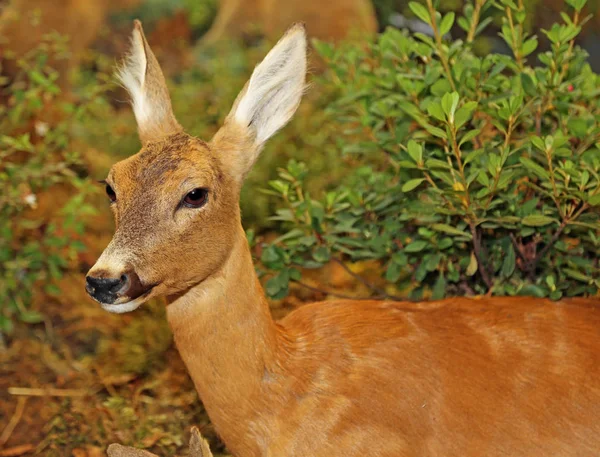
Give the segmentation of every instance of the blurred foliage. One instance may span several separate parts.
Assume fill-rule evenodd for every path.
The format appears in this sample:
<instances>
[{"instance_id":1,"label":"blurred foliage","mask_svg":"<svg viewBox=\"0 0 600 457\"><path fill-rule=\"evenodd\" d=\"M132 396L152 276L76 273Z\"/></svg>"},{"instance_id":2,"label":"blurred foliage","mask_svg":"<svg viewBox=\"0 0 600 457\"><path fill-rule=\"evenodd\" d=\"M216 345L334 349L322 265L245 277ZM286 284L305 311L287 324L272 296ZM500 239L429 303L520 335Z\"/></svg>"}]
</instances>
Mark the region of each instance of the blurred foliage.
<instances>
[{"instance_id":1,"label":"blurred foliage","mask_svg":"<svg viewBox=\"0 0 600 457\"><path fill-rule=\"evenodd\" d=\"M91 214L94 210L85 200L93 188L85 178L78 175L82 165L80 153L71 149L72 124L86 118L91 107L101 100L97 94L103 90L97 84L81 97L79 103L69 102L60 99L60 90L57 85L59 74L47 64L51 58L65 56L64 39L51 33L37 47L18 59L19 74L9 82L4 77L1 96L4 102L0 107L0 236L0 335L11 331L14 317L29 323L42 321L42 315L28 309L36 289L43 285L47 293L54 293L58 290L53 283L85 247L78 237L84 231L83 216ZM56 202L46 198L44 204L40 201L51 192L62 187L74 196ZM51 207L51 211L34 211L41 204Z\"/></svg>"},{"instance_id":2,"label":"blurred foliage","mask_svg":"<svg viewBox=\"0 0 600 457\"><path fill-rule=\"evenodd\" d=\"M563 14L563 22L543 31L552 44L551 49L539 55L541 66L531 67L527 58L537 48L537 37L526 33L524 8L510 0L479 0L464 7L465 15L456 19L454 12L441 15L430 0L423 3L410 2L412 12L433 28L434 37L388 29L373 45L364 48L332 46L317 42L317 51L327 60L332 71L327 81L343 94L328 111L345 123L344 135L366 134L367 141L344 141L342 153L359 157L362 164L354 170L350 185L342 185L314 200L303 184L311 168L292 160L270 184L271 192L282 199L276 218L286 224L289 231L263 249L261 262L275 273L265 285L270 297L281 298L287 294L289 282L301 280L301 268L318 268L330 261L374 259L384 264L387 288L372 287L375 296L394 299L397 291L408 291L412 299L464 294L526 295L559 297L597 294L600 287L600 80L586 61L587 53L573 43L586 19L580 13L586 0L570 0L571 14ZM484 12L495 7L503 14L501 34L513 55L490 54L478 58L472 51L472 42L481 31L480 20ZM444 37L456 21L467 34L466 40L445 41Z\"/></svg>"},{"instance_id":3,"label":"blurred foliage","mask_svg":"<svg viewBox=\"0 0 600 457\"><path fill-rule=\"evenodd\" d=\"M192 29L194 36L198 37L205 33L210 27L217 13L218 7L218 0L145 0L137 8L131 11L119 12L113 15L113 22L128 24L135 18L141 20L144 24L146 29L150 30L154 24L160 20L168 17L177 11L184 11L187 19Z\"/></svg>"},{"instance_id":4,"label":"blurred foliage","mask_svg":"<svg viewBox=\"0 0 600 457\"><path fill-rule=\"evenodd\" d=\"M218 5L217 0L182 0L185 8L191 25L195 33L203 33L208 30L217 13Z\"/></svg>"}]
</instances>

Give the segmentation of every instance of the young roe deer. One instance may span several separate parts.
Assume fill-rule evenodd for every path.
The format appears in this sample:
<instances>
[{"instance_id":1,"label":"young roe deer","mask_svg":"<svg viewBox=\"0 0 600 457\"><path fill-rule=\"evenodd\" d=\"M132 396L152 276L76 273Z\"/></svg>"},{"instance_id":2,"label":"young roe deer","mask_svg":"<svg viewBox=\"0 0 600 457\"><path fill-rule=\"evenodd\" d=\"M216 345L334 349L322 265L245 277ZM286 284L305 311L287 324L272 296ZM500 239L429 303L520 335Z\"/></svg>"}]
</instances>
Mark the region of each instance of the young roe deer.
<instances>
[{"instance_id":1,"label":"young roe deer","mask_svg":"<svg viewBox=\"0 0 600 457\"><path fill-rule=\"evenodd\" d=\"M106 310L117 313L130 312L152 297L167 296L167 315L177 346L214 425L231 452L238 457L255 456L379 456L396 457L591 456L600 454L600 306L591 300L567 300L558 303L536 298L457 298L418 304L375 301L331 301L303 306L275 323L255 271L241 222L238 201L241 185L266 140L287 123L298 106L305 87L306 39L302 25L292 27L254 71L216 136L208 143L185 134L173 115L168 91L158 63L147 44L139 21L135 23L131 52L120 71L121 80L130 93L143 147L139 153L114 165L107 177L107 190L116 221L116 234L87 277L87 290Z\"/></svg>"}]
</instances>

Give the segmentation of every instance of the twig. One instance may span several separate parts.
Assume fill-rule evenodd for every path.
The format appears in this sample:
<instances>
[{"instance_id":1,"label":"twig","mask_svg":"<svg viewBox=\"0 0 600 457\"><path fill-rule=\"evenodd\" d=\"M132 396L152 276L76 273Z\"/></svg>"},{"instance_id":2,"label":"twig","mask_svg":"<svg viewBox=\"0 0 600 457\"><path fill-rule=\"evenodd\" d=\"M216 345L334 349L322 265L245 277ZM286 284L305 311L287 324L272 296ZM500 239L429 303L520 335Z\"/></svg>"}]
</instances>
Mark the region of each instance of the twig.
<instances>
[{"instance_id":1,"label":"twig","mask_svg":"<svg viewBox=\"0 0 600 457\"><path fill-rule=\"evenodd\" d=\"M23 445L19 445L8 449L0 450L0 457L17 457L30 452L34 450L35 446L31 444L25 444Z\"/></svg>"},{"instance_id":2,"label":"twig","mask_svg":"<svg viewBox=\"0 0 600 457\"><path fill-rule=\"evenodd\" d=\"M357 280L370 289L378 293L380 297L385 298L389 298L397 300L401 300L403 298L388 294L385 290L371 283L361 276L353 271L341 260L335 257L332 257L332 260L338 264L351 276Z\"/></svg>"},{"instance_id":3,"label":"twig","mask_svg":"<svg viewBox=\"0 0 600 457\"><path fill-rule=\"evenodd\" d=\"M92 392L81 389L69 389L47 388L36 388L14 387L9 387L7 392L11 395L32 397L44 397L48 396L59 397L83 397L94 394Z\"/></svg>"},{"instance_id":4,"label":"twig","mask_svg":"<svg viewBox=\"0 0 600 457\"><path fill-rule=\"evenodd\" d=\"M189 446L190 453L190 457L213 457L213 456L208 443L202 436L198 428L196 427L192 427L191 432L191 436Z\"/></svg>"},{"instance_id":5,"label":"twig","mask_svg":"<svg viewBox=\"0 0 600 457\"><path fill-rule=\"evenodd\" d=\"M479 23L481 9L485 2L485 0L476 0L475 5L472 16L472 21L466 40L467 44L473 42L476 32L477 27Z\"/></svg>"},{"instance_id":6,"label":"twig","mask_svg":"<svg viewBox=\"0 0 600 457\"><path fill-rule=\"evenodd\" d=\"M513 247L515 251L521 259L525 262L527 262L527 260L522 253L519 245L513 233L509 233L511 234L509 236L513 245Z\"/></svg>"},{"instance_id":7,"label":"twig","mask_svg":"<svg viewBox=\"0 0 600 457\"><path fill-rule=\"evenodd\" d=\"M473 240L473 244L474 254L476 258L478 265L478 269L481 276L488 289L488 291L492 288L493 284L485 267L481 254L482 247L480 241L479 233L476 226L473 224L471 224L471 231Z\"/></svg>"},{"instance_id":8,"label":"twig","mask_svg":"<svg viewBox=\"0 0 600 457\"><path fill-rule=\"evenodd\" d=\"M530 271L533 273L539 262L556 242L559 239L569 222L576 220L583 212L589 208L589 203L585 202L581 207L573 216L569 218L567 217L563 220L559 227L549 241L539 253L535 257L531 262L530 267Z\"/></svg>"},{"instance_id":9,"label":"twig","mask_svg":"<svg viewBox=\"0 0 600 457\"><path fill-rule=\"evenodd\" d=\"M189 456L192 457L214 457L213 456L208 443L202 436L197 427L192 427L191 432L191 436L189 446ZM107 450L108 457L158 457L157 455L144 450L142 450L114 443L109 446Z\"/></svg>"},{"instance_id":10,"label":"twig","mask_svg":"<svg viewBox=\"0 0 600 457\"><path fill-rule=\"evenodd\" d=\"M0 436L0 447L3 447L8 441L14 430L18 424L23 414L28 397L20 397L18 399L16 408L14 413L9 422L2 432Z\"/></svg>"},{"instance_id":11,"label":"twig","mask_svg":"<svg viewBox=\"0 0 600 457\"><path fill-rule=\"evenodd\" d=\"M157 455L144 450L134 448L114 443L108 446L107 453L108 457L159 457Z\"/></svg>"},{"instance_id":12,"label":"twig","mask_svg":"<svg viewBox=\"0 0 600 457\"><path fill-rule=\"evenodd\" d=\"M431 21L431 25L434 35L436 42L438 54L443 67L447 75L450 84L453 91L457 91L457 90L449 64L448 59L443 49L443 44L442 37L436 23L436 12L432 2L432 0L427 0L426 2L430 15Z\"/></svg>"}]
</instances>

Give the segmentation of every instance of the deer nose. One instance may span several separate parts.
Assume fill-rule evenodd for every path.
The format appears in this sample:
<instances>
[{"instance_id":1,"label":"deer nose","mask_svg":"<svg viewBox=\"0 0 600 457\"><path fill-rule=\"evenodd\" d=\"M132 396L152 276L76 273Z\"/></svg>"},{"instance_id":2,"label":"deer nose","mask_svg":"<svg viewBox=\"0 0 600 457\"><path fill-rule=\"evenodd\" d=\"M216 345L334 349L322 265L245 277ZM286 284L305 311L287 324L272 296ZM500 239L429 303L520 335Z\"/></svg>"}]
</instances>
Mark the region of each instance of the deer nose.
<instances>
[{"instance_id":1,"label":"deer nose","mask_svg":"<svg viewBox=\"0 0 600 457\"><path fill-rule=\"evenodd\" d=\"M118 297L122 295L128 290L131 283L130 278L128 274L122 274L119 278L103 277L97 277L89 275L86 278L86 290L93 298L102 303L112 304Z\"/></svg>"}]
</instances>

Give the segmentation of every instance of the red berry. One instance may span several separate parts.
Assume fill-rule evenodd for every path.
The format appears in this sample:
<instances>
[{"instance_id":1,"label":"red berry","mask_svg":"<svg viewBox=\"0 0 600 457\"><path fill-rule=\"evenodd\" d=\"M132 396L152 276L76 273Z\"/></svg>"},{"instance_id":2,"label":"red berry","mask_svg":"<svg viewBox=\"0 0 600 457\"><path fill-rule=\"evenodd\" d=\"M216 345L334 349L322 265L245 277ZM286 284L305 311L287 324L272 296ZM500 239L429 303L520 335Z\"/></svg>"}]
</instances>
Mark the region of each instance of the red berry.
<instances>
[{"instance_id":1,"label":"red berry","mask_svg":"<svg viewBox=\"0 0 600 457\"><path fill-rule=\"evenodd\" d=\"M571 84L569 84L568 89L569 92L572 92L574 89L573 85Z\"/></svg>"}]
</instances>

